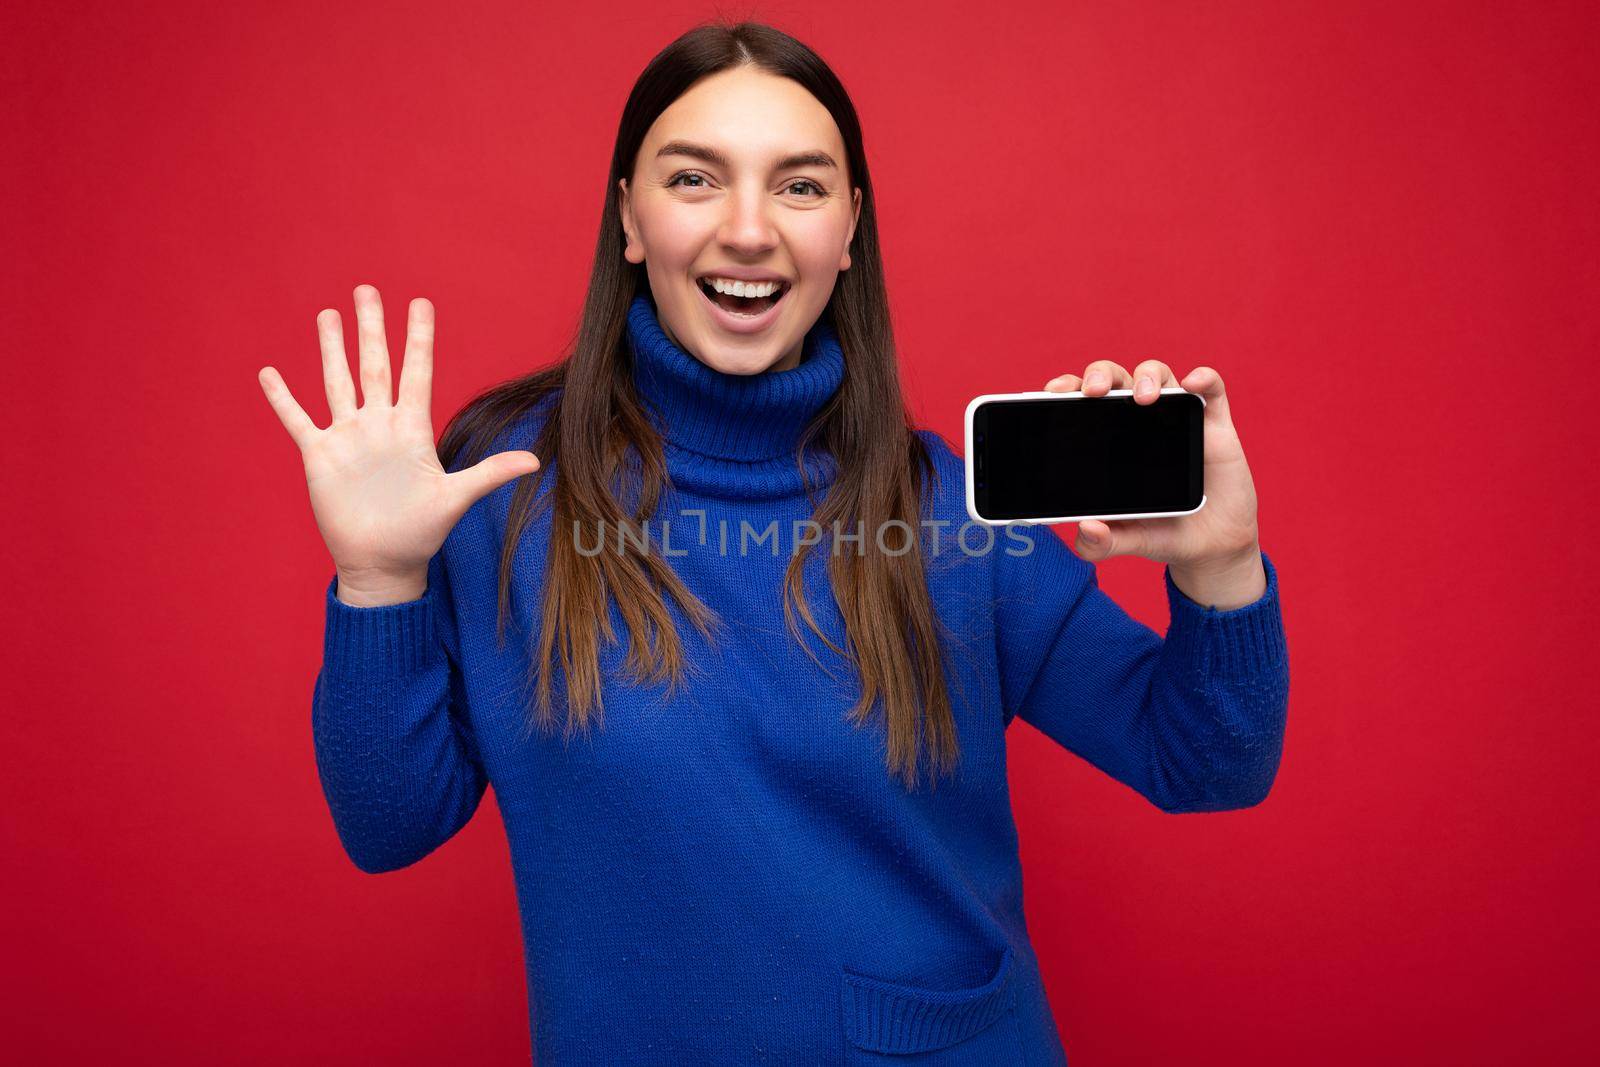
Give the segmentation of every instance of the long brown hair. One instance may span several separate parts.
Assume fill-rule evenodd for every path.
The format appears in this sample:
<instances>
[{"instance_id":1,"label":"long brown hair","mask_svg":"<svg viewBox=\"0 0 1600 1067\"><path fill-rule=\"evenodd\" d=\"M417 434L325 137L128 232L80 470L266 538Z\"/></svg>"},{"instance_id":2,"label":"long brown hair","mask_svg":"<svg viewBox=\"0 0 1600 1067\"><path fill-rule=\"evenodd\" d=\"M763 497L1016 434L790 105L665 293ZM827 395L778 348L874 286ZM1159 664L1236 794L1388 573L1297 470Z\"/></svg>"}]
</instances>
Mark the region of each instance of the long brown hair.
<instances>
[{"instance_id":1,"label":"long brown hair","mask_svg":"<svg viewBox=\"0 0 1600 1067\"><path fill-rule=\"evenodd\" d=\"M541 470L517 480L500 562L497 632L503 641L515 548L538 506L554 501L553 531L636 527L652 515L668 477L661 441L635 394L625 333L628 308L645 280L642 265L629 264L616 192L620 178L631 178L638 151L655 118L702 77L745 64L800 83L828 109L843 137L851 186L861 190L860 215L849 250L852 267L839 275L827 308L845 358L841 388L806 429L796 459L815 441L835 459L836 478L812 516L819 527L877 530L896 520L921 531L923 489L935 471L925 443L914 431L901 392L877 232L874 198L856 112L839 79L809 47L769 25L744 23L698 25L662 50L642 72L623 109L605 191L598 244L578 331L563 362L493 387L469 402L449 423L438 448L446 469L481 460L497 437L538 406L549 412L531 449L541 460ZM920 743L927 743L934 784L959 761L959 748L943 670L942 625L931 607L920 535L903 554L834 552L827 569L851 651L840 650L819 628L802 593L802 564L811 542L792 554L785 573L784 610L789 631L811 655L795 620L795 605L812 631L860 672L861 697L848 714L859 728L881 695L885 710L889 770L916 788ZM566 683L567 731L603 720L598 631L615 644L607 597L614 596L630 637L626 669L636 679L678 685L684 673L683 653L663 591L708 640L718 620L654 551L580 553L574 537L550 536L541 623L532 659L536 696L533 718L542 729L551 726L550 669L559 666ZM555 463L553 490L539 495L538 486Z\"/></svg>"}]
</instances>

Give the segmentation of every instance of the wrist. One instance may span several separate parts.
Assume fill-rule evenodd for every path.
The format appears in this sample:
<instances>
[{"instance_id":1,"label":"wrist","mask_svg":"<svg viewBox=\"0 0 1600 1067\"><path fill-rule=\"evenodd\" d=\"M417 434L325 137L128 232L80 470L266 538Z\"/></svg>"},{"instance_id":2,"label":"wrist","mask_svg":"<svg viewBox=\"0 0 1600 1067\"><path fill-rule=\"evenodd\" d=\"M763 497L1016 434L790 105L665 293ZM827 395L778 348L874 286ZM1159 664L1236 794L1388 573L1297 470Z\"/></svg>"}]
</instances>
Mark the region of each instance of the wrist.
<instances>
[{"instance_id":1,"label":"wrist","mask_svg":"<svg viewBox=\"0 0 1600 1067\"><path fill-rule=\"evenodd\" d=\"M1171 565L1174 571L1181 571L1188 574L1210 576L1235 574L1242 570L1248 570L1250 565L1257 562L1261 551L1259 538L1255 538L1248 543L1230 552L1201 559Z\"/></svg>"},{"instance_id":2,"label":"wrist","mask_svg":"<svg viewBox=\"0 0 1600 1067\"><path fill-rule=\"evenodd\" d=\"M1196 603L1222 610L1230 610L1256 602L1266 591L1266 576L1258 540L1238 552L1189 564L1168 564L1173 585Z\"/></svg>"},{"instance_id":3,"label":"wrist","mask_svg":"<svg viewBox=\"0 0 1600 1067\"><path fill-rule=\"evenodd\" d=\"M337 570L338 580L335 596L341 602L352 607L379 607L409 602L421 598L427 591L427 568L403 572L369 572Z\"/></svg>"}]
</instances>

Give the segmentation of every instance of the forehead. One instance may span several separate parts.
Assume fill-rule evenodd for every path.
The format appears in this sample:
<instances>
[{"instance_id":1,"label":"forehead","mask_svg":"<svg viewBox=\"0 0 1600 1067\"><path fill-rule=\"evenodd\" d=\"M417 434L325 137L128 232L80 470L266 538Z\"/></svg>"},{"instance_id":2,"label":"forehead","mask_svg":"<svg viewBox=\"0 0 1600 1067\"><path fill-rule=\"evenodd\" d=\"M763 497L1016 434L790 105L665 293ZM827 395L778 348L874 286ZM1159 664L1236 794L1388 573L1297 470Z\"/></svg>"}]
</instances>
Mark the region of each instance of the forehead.
<instances>
[{"instance_id":1,"label":"forehead","mask_svg":"<svg viewBox=\"0 0 1600 1067\"><path fill-rule=\"evenodd\" d=\"M734 68L702 78L657 117L641 145L639 164L651 166L659 148L669 140L685 140L718 149L737 165L761 166L797 150L822 149L844 164L844 145L835 121L822 103L797 82L750 68ZM682 165L681 157L667 157L662 163Z\"/></svg>"}]
</instances>

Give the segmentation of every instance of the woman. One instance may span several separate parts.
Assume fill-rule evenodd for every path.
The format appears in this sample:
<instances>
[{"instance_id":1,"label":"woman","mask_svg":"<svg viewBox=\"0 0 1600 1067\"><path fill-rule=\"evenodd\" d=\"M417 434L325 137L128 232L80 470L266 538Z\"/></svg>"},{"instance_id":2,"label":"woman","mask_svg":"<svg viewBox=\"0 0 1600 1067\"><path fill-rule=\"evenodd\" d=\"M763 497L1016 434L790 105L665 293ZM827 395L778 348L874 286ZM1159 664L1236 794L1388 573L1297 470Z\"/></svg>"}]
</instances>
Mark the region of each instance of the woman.
<instances>
[{"instance_id":1,"label":"woman","mask_svg":"<svg viewBox=\"0 0 1600 1067\"><path fill-rule=\"evenodd\" d=\"M1197 368L1181 385L1206 396L1207 508L1179 519L1079 525L1079 551L1092 560L1131 551L1164 561L1172 622L1165 642L1099 591L1093 567L1047 530L966 523L961 460L937 435L910 427L900 391L862 135L846 92L814 52L773 28L747 24L694 29L654 58L622 114L581 331L564 362L485 392L452 420L436 452L429 416L433 307L413 300L396 402L377 291L356 288L363 406L357 407L336 311L318 315L331 427L315 428L270 367L260 381L304 457L314 513L337 568L326 594L325 656L312 706L318 770L342 844L362 871L411 865L454 835L493 783L511 847L526 952L530 1022L539 1063L717 1063L1064 1063L1024 920L1020 866L1005 773L1005 727L1018 715L1169 812L1221 810L1259 803L1272 785L1281 751L1288 672L1274 573L1258 542L1252 485L1216 372ZM1097 395L1145 377L1180 385L1165 364L1098 362L1047 387Z\"/></svg>"}]
</instances>

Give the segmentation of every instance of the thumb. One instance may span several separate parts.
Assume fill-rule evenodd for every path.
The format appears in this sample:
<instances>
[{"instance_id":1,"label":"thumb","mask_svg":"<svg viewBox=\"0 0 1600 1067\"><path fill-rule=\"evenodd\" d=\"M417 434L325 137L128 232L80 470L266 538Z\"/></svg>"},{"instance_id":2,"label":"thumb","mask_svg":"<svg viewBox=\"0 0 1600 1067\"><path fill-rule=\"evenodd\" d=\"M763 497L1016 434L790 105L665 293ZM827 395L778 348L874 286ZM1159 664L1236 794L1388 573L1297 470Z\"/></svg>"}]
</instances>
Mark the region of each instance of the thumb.
<instances>
[{"instance_id":1,"label":"thumb","mask_svg":"<svg viewBox=\"0 0 1600 1067\"><path fill-rule=\"evenodd\" d=\"M1083 520L1077 526L1077 538L1074 548L1078 555L1086 560L1095 561L1106 559L1123 551L1117 544L1118 540L1117 536L1107 524L1098 520Z\"/></svg>"},{"instance_id":2,"label":"thumb","mask_svg":"<svg viewBox=\"0 0 1600 1067\"><path fill-rule=\"evenodd\" d=\"M449 480L457 485L463 512L479 499L515 478L538 470L541 462L531 451L514 450L499 453L488 457L471 467L449 475Z\"/></svg>"}]
</instances>

